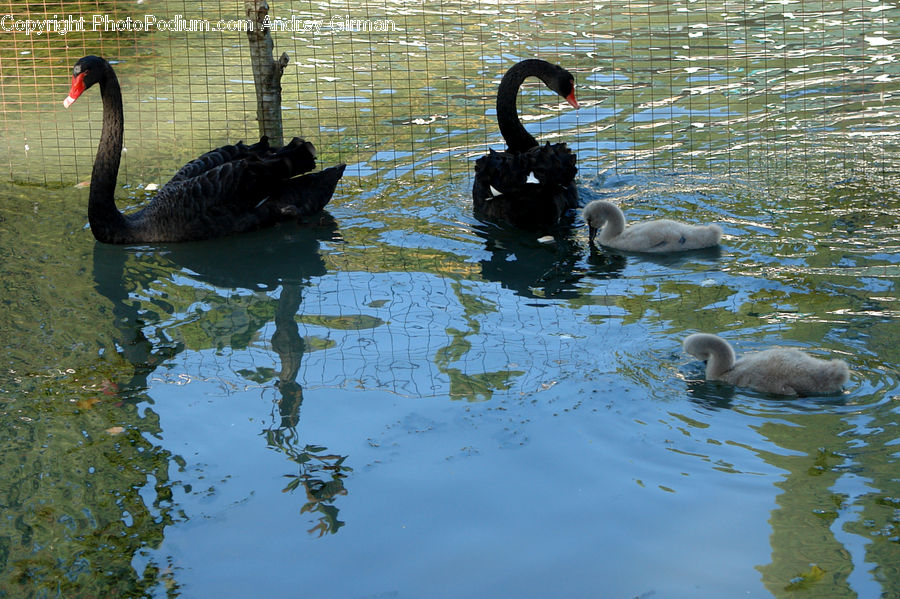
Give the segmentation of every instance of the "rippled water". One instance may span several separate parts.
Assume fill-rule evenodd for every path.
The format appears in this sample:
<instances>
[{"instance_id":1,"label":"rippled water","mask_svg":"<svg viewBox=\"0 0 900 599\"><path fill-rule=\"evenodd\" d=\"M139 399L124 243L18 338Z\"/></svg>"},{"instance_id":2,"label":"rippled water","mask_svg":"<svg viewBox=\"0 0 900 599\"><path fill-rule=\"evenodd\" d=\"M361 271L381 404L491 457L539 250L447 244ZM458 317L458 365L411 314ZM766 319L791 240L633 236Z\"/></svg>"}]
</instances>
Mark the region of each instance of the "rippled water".
<instances>
[{"instance_id":1,"label":"rippled water","mask_svg":"<svg viewBox=\"0 0 900 599\"><path fill-rule=\"evenodd\" d=\"M355 14L398 20L396 35L295 35L285 86L285 126L316 141L322 164L351 164L327 214L306 223L207 243L123 248L96 244L85 225L87 190L72 186L88 175L100 114L95 96L60 117L56 99L39 105L4 80L7 183L0 184L0 334L5 362L0 377L0 596L290 596L313 592L337 597L582 596L641 597L891 597L900 594L900 488L897 476L899 352L896 347L900 267L896 7L874 2L803 2L788 4L738 2L602 3L292 4L303 15ZM634 220L664 217L721 224L726 234L721 250L656 258L590 249L582 222L550 244L479 223L470 213L471 163L489 146L503 146L493 121L493 89L501 72L516 59L537 54L567 65L576 75L582 110L565 109L535 85L523 92L520 106L542 138L567 140L578 152L581 197L612 199ZM242 37L153 34L123 45L128 145L120 206L140 204L145 183L158 182L184 159L217 143L255 134L239 64ZM696 330L721 333L742 353L778 344L848 361L854 374L841 395L786 400L703 380L703 365L681 351L681 339ZM68 56L45 93L64 96ZM41 119L41 144L16 146Z\"/></svg>"}]
</instances>

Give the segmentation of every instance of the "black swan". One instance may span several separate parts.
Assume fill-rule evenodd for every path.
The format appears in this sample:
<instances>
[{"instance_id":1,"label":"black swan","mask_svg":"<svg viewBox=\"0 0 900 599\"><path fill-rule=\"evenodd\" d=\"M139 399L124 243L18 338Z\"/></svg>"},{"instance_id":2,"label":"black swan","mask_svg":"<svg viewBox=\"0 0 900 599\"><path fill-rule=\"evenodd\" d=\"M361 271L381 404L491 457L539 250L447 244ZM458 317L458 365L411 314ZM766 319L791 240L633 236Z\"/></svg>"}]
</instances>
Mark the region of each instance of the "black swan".
<instances>
[{"instance_id":1,"label":"black swan","mask_svg":"<svg viewBox=\"0 0 900 599\"><path fill-rule=\"evenodd\" d=\"M517 116L516 99L522 82L529 76L536 76L574 107L579 108L574 91L574 78L566 69L539 59L528 59L515 64L505 74L498 88L496 108L499 128L509 148L504 152L491 152L476 161L473 190L474 210L477 216L492 221L503 221L518 228L535 230L555 226L568 210L577 207L578 195L573 180L577 171L575 154L564 143L539 145L535 138L527 132Z\"/></svg>"},{"instance_id":2,"label":"black swan","mask_svg":"<svg viewBox=\"0 0 900 599\"><path fill-rule=\"evenodd\" d=\"M124 118L120 85L112 67L105 59L95 56L85 56L74 65L71 89L63 104L67 108L88 88L99 82L103 106L102 130L91 178L88 213L92 232L100 242L121 244L204 240L269 227L280 221L298 218L318 212L328 203L344 170L343 165L296 177L315 168L315 147L310 143L296 137L282 149L271 149L265 136L258 143L248 146L240 142L215 149L186 164L160 189L149 205L134 214L124 215L116 208L114 196L123 143Z\"/></svg>"}]
</instances>

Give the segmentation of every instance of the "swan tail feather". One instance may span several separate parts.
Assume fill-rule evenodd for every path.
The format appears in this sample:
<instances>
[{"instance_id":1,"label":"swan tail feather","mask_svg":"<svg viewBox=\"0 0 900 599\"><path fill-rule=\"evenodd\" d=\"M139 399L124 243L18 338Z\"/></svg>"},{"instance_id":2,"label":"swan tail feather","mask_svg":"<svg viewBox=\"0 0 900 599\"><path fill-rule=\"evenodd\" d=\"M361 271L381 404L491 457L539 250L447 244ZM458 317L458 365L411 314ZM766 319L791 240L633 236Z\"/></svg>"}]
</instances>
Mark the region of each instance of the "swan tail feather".
<instances>
[{"instance_id":1,"label":"swan tail feather","mask_svg":"<svg viewBox=\"0 0 900 599\"><path fill-rule=\"evenodd\" d=\"M314 169L316 165L316 151L313 144L298 137L294 137L286 146L274 152L274 156L283 162L281 165L286 169L280 178L290 178L310 171Z\"/></svg>"},{"instance_id":2,"label":"swan tail feather","mask_svg":"<svg viewBox=\"0 0 900 599\"><path fill-rule=\"evenodd\" d=\"M321 211L331 200L338 182L343 175L346 165L341 164L317 172L305 174L288 181L275 197L275 205L282 214L288 217L304 217Z\"/></svg>"},{"instance_id":3,"label":"swan tail feather","mask_svg":"<svg viewBox=\"0 0 900 599\"><path fill-rule=\"evenodd\" d=\"M711 224L706 228L709 232L709 239L708 241L710 246L714 246L719 244L722 238L723 232L720 226L715 224Z\"/></svg>"}]
</instances>

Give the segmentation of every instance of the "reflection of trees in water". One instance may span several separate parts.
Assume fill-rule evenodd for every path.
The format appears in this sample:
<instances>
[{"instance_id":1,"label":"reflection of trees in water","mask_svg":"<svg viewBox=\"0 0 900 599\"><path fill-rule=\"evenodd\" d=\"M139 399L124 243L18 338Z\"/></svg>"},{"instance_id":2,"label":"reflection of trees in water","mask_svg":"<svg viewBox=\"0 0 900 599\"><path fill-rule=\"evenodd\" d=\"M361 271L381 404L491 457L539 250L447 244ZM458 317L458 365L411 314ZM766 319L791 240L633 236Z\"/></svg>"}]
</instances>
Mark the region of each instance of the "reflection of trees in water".
<instances>
[{"instance_id":1,"label":"reflection of trees in water","mask_svg":"<svg viewBox=\"0 0 900 599\"><path fill-rule=\"evenodd\" d=\"M812 591L828 589L828 597L856 597L848 578L854 568L852 556L839 538L842 531L833 527L839 512L846 509L845 498L834 491L845 458L839 452L846 451L846 446L826 448L820 446L824 438L838 439L846 429L846 424L839 414L823 414L786 415L782 422L768 421L759 429L763 436L785 451L766 453L766 461L784 471L785 477L775 485L783 491L775 498L778 506L770 515L772 555L770 563L757 566L768 589L776 596L786 596L798 591Z\"/></svg>"},{"instance_id":2,"label":"reflection of trees in water","mask_svg":"<svg viewBox=\"0 0 900 599\"><path fill-rule=\"evenodd\" d=\"M479 262L481 278L530 301L526 303L510 303L513 308L524 308L525 312L516 316L521 319L515 340L504 339L498 344L481 330L481 321L490 314L495 326L504 309L501 298L492 301L482 288L475 287L468 281L455 281L450 285L462 311L464 326L445 328L450 341L435 352L434 363L439 371L449 379L449 397L474 401L490 400L495 392L510 390L518 379L530 374L536 390L552 384L550 373L536 367L536 361L529 363L511 357L517 352L507 350L514 343L524 344L529 355L548 349L543 338L544 331L533 317L532 310L549 309L559 300L575 300L583 294L578 284L585 275L616 277L624 266L624 258L597 261L589 258L587 269L581 262L585 247L578 230L567 223L555 228L553 240L538 241L537 234L517 229L483 224L475 225L473 230L483 241L489 256ZM466 361L474 367L465 370ZM472 340L481 337L477 343Z\"/></svg>"},{"instance_id":3,"label":"reflection of trees in water","mask_svg":"<svg viewBox=\"0 0 900 599\"><path fill-rule=\"evenodd\" d=\"M78 274L91 271L84 254L56 257L54 247L40 257L66 264L71 273L44 273L53 286L68 294L67 301L41 303L33 319L44 327L61 329L86 317L91 323L76 340L67 340L68 330L37 342L31 352L42 355L45 364L58 364L54 374L27 373L0 384L0 388L14 392L0 402L0 512L0 597L65 596L140 596L158 584L174 585L166 566L151 562L140 572L132 564L135 555L160 544L166 526L178 518L171 499L175 482L169 477L173 455L153 441L161 432L151 411L138 409L137 404L151 401L140 385L133 385L131 371L144 379L168 348L154 352L139 329L123 337L113 325L120 314L110 317L91 289L77 286ZM39 273L39 261L29 266ZM21 262L27 269L30 258ZM121 375L124 366L130 374Z\"/></svg>"},{"instance_id":4,"label":"reflection of trees in water","mask_svg":"<svg viewBox=\"0 0 900 599\"><path fill-rule=\"evenodd\" d=\"M279 356L281 364L277 384L281 398L278 403L278 426L272 426L265 431L268 446L279 450L298 466L298 473L285 475L290 479L284 490L293 492L302 486L306 494L307 500L300 513L318 513L317 523L309 532L316 532L321 536L327 533L336 533L344 523L338 520L338 509L333 504L337 496L347 494L342 481L351 469L343 464L347 456L324 453L328 448L306 444L299 448L299 436L296 429L299 422L299 412L303 399L302 388L296 380L305 348L304 340L300 336L295 316L299 311L301 300L299 285L282 287L275 316L275 332L272 337L271 346Z\"/></svg>"},{"instance_id":5,"label":"reflection of trees in water","mask_svg":"<svg viewBox=\"0 0 900 599\"><path fill-rule=\"evenodd\" d=\"M30 407L17 411L17 418L5 413L0 424L4 450L0 464L0 498L3 516L0 528L0 596L122 597L141 596L160 583L171 587L174 583L166 566L151 562L141 573L132 566L134 556L161 543L165 528L177 517L171 499L174 483L169 476L171 453L155 444L151 438L159 433L153 418L140 415L133 402L147 400L147 396L118 394L108 385L80 393L68 386L67 381L46 379L47 385L38 384L28 391ZM145 490L155 498L149 505L144 498Z\"/></svg>"},{"instance_id":6,"label":"reflection of trees in water","mask_svg":"<svg viewBox=\"0 0 900 599\"><path fill-rule=\"evenodd\" d=\"M136 336L124 339L115 325L109 302L98 296L91 278L93 242L82 235L56 235L48 232L79 229L83 213L71 209L71 193L23 188L16 202L0 201L5 219L0 250L5 286L0 318L3 322L1 335L7 361L0 378L0 597L135 597L147 595L152 588L176 588L168 564L152 561L136 568L135 557L161 544L166 527L179 517L171 498L177 483L177 458L158 444L159 426L144 387L129 384L135 369L144 377L156 359ZM8 207L33 206L35 212L27 218ZM122 356L126 350L136 354L135 368ZM71 217L72 228L59 226Z\"/></svg>"},{"instance_id":7,"label":"reflection of trees in water","mask_svg":"<svg viewBox=\"0 0 900 599\"><path fill-rule=\"evenodd\" d=\"M775 498L777 506L770 515L772 553L770 562L757 567L767 588L776 596L794 596L795 592L806 591L816 596L843 597L871 596L896 597L900 591L900 527L897 523L900 512L900 482L896 475L896 435L892 425L895 419L890 406L870 406L864 410L837 414L833 411L841 400L833 399L829 405L809 406L774 418L782 410L772 409L759 431L763 437L777 446L778 450L763 454L767 462L785 473L775 485L782 491Z\"/></svg>"},{"instance_id":8,"label":"reflection of trees in water","mask_svg":"<svg viewBox=\"0 0 900 599\"><path fill-rule=\"evenodd\" d=\"M496 306L473 293L466 293L462 284L454 281L452 288L464 312L465 330L448 327L446 331L450 338L448 344L435 352L434 362L439 371L449 378L449 397L456 399L466 399L470 401L489 400L496 390L508 390L512 385L512 379L525 374L524 371L507 368L491 371L486 371L487 365L479 364L478 372L468 373L452 365L472 350L472 343L466 338L472 335L478 335L481 330L478 316L496 310Z\"/></svg>"},{"instance_id":9,"label":"reflection of trees in water","mask_svg":"<svg viewBox=\"0 0 900 599\"><path fill-rule=\"evenodd\" d=\"M830 597L897 596L900 586L900 526L897 519L900 512L900 481L896 476L896 436L893 427L895 409L888 404L861 406L852 395L799 399L792 399L744 390L716 381L705 381L702 365L693 365L686 385L692 400L705 411L733 410L753 419L751 426L760 437L745 448L754 452L766 464L777 469L775 504L769 515L771 559L756 566L766 587L775 597L792 597L800 593ZM718 470L744 476L767 473L740 472L737 465L718 460L715 466Z\"/></svg>"},{"instance_id":10,"label":"reflection of trees in water","mask_svg":"<svg viewBox=\"0 0 900 599\"><path fill-rule=\"evenodd\" d=\"M308 500L299 512L318 512L319 518L311 532L335 532L342 526L334 500L347 492L342 483L349 468L343 465L347 456L328 454L326 448L301 442L297 429L304 392L297 377L307 345L299 333L296 317L302 304L302 290L313 278L327 273L318 251L319 241L336 237L336 223L326 214L311 227L287 226L271 231L242 236L238 245L231 239L193 244L175 244L151 251L133 250L98 245L95 254L95 275L98 290L113 303L114 322L119 332L116 342L119 353L135 368L130 387L146 388L146 378L162 362L185 350L198 351L229 346L232 351L245 350L257 332L274 319L275 329L270 343L280 362L280 369L238 370L238 374L259 384L274 383L279 395L274 423L264 431L268 446L284 454L299 467L297 473L286 474L291 480L284 491L304 488ZM181 285L171 275L173 267L200 285ZM223 302L220 290L250 290L251 294L228 298ZM190 305L203 305L207 312L187 312ZM277 300L265 292L281 288ZM223 317L214 315L217 309L228 313Z\"/></svg>"}]
</instances>

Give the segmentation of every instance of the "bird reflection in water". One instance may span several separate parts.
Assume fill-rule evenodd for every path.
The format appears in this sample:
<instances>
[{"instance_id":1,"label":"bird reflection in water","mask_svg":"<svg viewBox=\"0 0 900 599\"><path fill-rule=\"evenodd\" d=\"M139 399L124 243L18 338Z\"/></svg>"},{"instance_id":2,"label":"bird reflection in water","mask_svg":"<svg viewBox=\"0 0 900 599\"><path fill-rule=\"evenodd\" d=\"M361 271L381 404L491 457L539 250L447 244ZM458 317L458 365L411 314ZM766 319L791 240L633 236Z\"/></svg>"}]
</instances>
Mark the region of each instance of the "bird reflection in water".
<instances>
[{"instance_id":1,"label":"bird reflection in water","mask_svg":"<svg viewBox=\"0 0 900 599\"><path fill-rule=\"evenodd\" d=\"M300 335L296 317L301 307L303 289L311 285L311 279L328 273L319 251L320 241L340 242L336 221L325 211L303 224L285 224L272 229L231 238L194 243L122 247L96 243L94 251L94 277L96 289L112 303L116 353L134 367L132 378L119 386L122 396L141 396L133 391L146 391L150 374L185 350L198 351L226 343L235 351L245 350L253 332L263 329L272 308L247 311L250 330L242 335L231 329L220 335L201 326L208 338L199 341L177 340L169 332L186 323L169 321L189 306L173 304L179 299L151 291L163 279L170 285L180 285L177 280L182 276L202 284L190 293L192 297L213 285L216 301L222 291L245 289L253 292L250 302L274 302L274 325L271 347L281 363L277 372L265 368L234 373L262 384L273 381L278 394L271 424L262 431L268 446L281 452L297 466L284 490L293 492L302 487L307 499L300 512L316 515L315 525L308 531L313 534L336 533L342 526L334 500L347 492L342 481L350 469L344 465L347 456L327 452L327 448L303 442L297 429L304 392L297 377L307 345ZM277 300L266 293L281 288Z\"/></svg>"},{"instance_id":2,"label":"bird reflection in water","mask_svg":"<svg viewBox=\"0 0 900 599\"><path fill-rule=\"evenodd\" d=\"M551 299L573 299L584 292L578 289L580 281L586 276L594 278L613 278L619 276L625 265L625 257L618 255L601 255L591 251L585 264L583 260L585 251L584 242L577 229L567 226L556 227L553 237L542 240L522 230L479 224L474 227L475 233L484 240L485 248L491 255L488 259L480 261L482 275L486 280L498 282L521 297Z\"/></svg>"}]
</instances>

